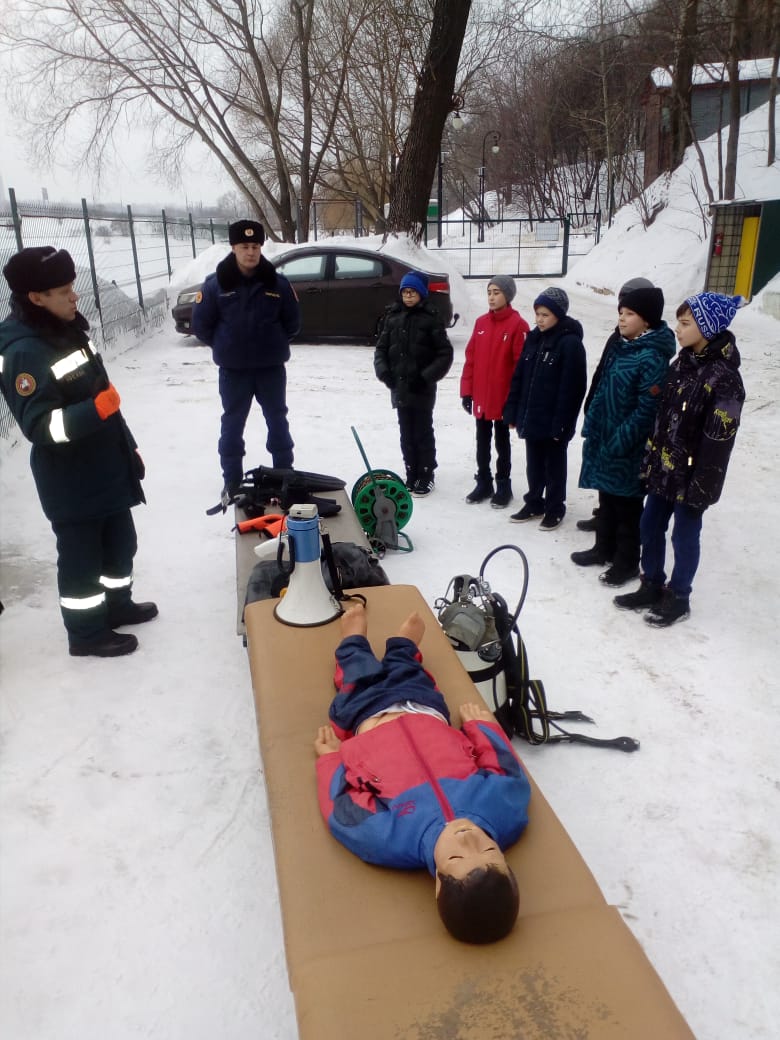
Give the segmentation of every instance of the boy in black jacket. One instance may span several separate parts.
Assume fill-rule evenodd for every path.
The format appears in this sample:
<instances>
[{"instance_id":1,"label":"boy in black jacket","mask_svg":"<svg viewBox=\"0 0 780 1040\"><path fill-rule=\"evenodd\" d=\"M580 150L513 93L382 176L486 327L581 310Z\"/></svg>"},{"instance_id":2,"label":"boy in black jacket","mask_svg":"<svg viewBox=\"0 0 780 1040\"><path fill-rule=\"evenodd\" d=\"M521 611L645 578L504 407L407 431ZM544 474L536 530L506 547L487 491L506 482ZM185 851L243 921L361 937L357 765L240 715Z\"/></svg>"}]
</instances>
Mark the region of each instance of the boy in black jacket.
<instances>
[{"instance_id":1,"label":"boy in black jacket","mask_svg":"<svg viewBox=\"0 0 780 1040\"><path fill-rule=\"evenodd\" d=\"M523 508L509 519L516 523L541 518L540 530L552 531L561 523L566 510L567 447L574 434L577 416L586 391L586 359L581 323L568 316L569 299L562 289L550 287L534 300L536 326L528 335L513 375L503 417L509 427L517 429L518 436L526 441L526 469L528 488Z\"/></svg>"},{"instance_id":2,"label":"boy in black jacket","mask_svg":"<svg viewBox=\"0 0 780 1040\"><path fill-rule=\"evenodd\" d=\"M412 271L404 275L400 284L400 301L391 307L385 319L375 351L374 365L377 378L391 390L391 403L397 412L400 434L400 445L406 472L406 485L414 497L426 497L434 488L434 471L437 465L433 415L436 398L436 385L450 369L453 359L453 349L439 314L426 300L428 293L427 277L420 272Z\"/></svg>"}]
</instances>

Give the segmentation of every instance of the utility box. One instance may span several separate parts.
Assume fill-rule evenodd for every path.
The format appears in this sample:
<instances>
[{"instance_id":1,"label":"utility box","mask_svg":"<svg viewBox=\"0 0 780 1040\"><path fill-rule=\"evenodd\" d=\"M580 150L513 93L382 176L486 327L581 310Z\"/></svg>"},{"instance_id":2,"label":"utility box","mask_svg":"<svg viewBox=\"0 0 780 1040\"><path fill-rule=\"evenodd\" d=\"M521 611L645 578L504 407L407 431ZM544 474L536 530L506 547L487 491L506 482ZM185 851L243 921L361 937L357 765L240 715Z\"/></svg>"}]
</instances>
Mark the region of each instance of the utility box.
<instances>
[{"instance_id":1,"label":"utility box","mask_svg":"<svg viewBox=\"0 0 780 1040\"><path fill-rule=\"evenodd\" d=\"M706 290L730 295L739 294L749 299L763 288L780 270L780 199L747 201L743 200L718 202L711 205L710 211L713 218L709 257L705 285Z\"/></svg>"}]
</instances>

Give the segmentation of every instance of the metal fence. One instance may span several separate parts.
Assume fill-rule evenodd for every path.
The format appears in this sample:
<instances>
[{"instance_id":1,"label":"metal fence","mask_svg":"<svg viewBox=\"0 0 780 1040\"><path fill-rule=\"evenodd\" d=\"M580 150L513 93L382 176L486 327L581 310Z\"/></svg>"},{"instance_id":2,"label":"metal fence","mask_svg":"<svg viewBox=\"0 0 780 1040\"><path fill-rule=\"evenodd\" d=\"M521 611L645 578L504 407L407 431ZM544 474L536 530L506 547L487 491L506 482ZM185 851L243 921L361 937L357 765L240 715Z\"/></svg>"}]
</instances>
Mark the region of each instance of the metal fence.
<instances>
[{"instance_id":1,"label":"metal fence","mask_svg":"<svg viewBox=\"0 0 780 1040\"><path fill-rule=\"evenodd\" d=\"M197 256L199 252L218 241L227 241L228 221L196 220L190 212L186 218L171 217L162 209L159 214L134 214L131 206L112 212L100 207L91 213L85 200L81 199L81 207L18 201L12 188L6 201L0 201L0 270L14 253L25 247L51 245L69 250L77 270L76 289L79 294L79 309L90 322L92 338L102 351L128 331L138 333L149 327L161 324L167 315L167 285L175 267ZM0 437L7 437L14 424L4 399L0 396ZM7 314L10 292L4 278L0 278L0 321Z\"/></svg>"},{"instance_id":2,"label":"metal fence","mask_svg":"<svg viewBox=\"0 0 780 1040\"><path fill-rule=\"evenodd\" d=\"M459 272L464 278L485 278L497 271L516 277L560 277L567 274L571 232L569 218L535 220L527 219L475 220L464 217L457 220L430 221L426 226L425 243L429 249L435 249L440 239L442 248L452 257Z\"/></svg>"}]
</instances>

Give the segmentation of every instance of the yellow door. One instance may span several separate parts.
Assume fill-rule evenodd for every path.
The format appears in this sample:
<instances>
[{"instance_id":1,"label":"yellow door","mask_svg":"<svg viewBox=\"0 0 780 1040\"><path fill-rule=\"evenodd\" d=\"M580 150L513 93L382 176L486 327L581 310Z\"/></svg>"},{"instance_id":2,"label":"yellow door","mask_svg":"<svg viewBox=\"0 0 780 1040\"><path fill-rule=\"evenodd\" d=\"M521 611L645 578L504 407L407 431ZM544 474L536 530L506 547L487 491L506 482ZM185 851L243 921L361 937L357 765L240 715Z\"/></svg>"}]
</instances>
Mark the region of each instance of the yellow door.
<instances>
[{"instance_id":1,"label":"yellow door","mask_svg":"<svg viewBox=\"0 0 780 1040\"><path fill-rule=\"evenodd\" d=\"M734 287L734 293L743 295L746 299L750 299L755 263L760 217L745 217L743 221L741 240Z\"/></svg>"}]
</instances>

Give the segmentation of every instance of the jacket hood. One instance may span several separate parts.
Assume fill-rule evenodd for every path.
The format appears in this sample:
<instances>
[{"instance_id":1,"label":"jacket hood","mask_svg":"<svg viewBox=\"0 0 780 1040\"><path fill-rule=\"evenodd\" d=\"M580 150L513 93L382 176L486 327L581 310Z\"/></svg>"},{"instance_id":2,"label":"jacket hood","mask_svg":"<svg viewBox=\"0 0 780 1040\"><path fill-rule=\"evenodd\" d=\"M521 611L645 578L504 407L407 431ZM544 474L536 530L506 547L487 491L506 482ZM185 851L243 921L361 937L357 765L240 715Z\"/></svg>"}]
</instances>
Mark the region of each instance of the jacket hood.
<instances>
[{"instance_id":1,"label":"jacket hood","mask_svg":"<svg viewBox=\"0 0 780 1040\"><path fill-rule=\"evenodd\" d=\"M216 266L216 275L219 286L224 291L231 291L237 288L246 281L258 281L272 288L276 285L277 277L276 270L269 260L261 255L259 263L252 275L244 277L239 268L235 254L231 252Z\"/></svg>"},{"instance_id":2,"label":"jacket hood","mask_svg":"<svg viewBox=\"0 0 780 1040\"><path fill-rule=\"evenodd\" d=\"M642 335L632 340L627 340L618 334L617 349L652 349L656 351L668 360L672 359L676 352L676 340L674 334L664 320L657 328L649 330Z\"/></svg>"},{"instance_id":3,"label":"jacket hood","mask_svg":"<svg viewBox=\"0 0 780 1040\"><path fill-rule=\"evenodd\" d=\"M741 357L733 333L729 330L725 330L711 340L700 354L696 355L691 348L683 348L680 352L680 358L694 365L701 365L717 360L725 361L731 367L737 370L741 364Z\"/></svg>"}]
</instances>

